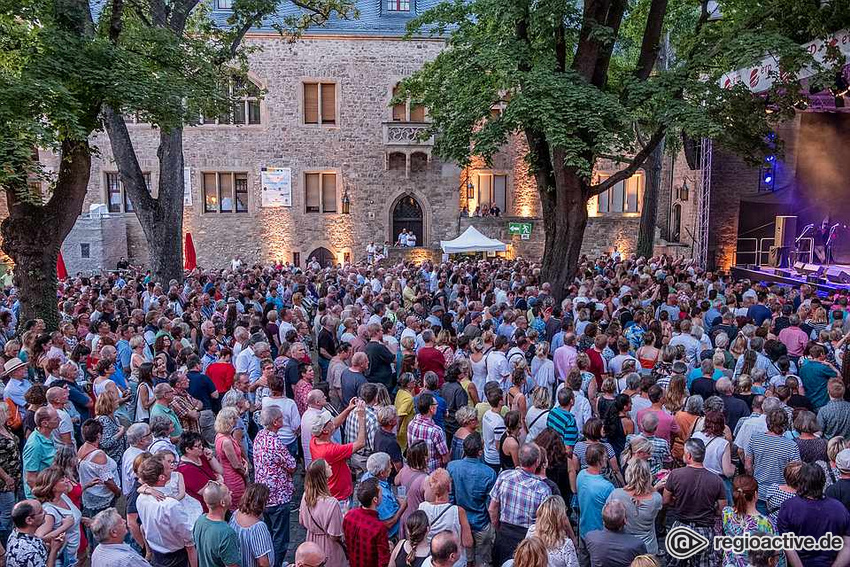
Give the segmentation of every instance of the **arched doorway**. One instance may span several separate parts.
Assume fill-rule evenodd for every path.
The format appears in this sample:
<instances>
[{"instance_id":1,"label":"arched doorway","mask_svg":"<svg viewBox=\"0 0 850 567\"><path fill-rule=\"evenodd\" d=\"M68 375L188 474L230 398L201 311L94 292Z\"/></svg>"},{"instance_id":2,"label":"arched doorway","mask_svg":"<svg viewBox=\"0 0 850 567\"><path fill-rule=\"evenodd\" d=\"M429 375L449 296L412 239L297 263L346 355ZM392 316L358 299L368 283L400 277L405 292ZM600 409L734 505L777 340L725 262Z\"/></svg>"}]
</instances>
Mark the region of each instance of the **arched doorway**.
<instances>
[{"instance_id":1,"label":"arched doorway","mask_svg":"<svg viewBox=\"0 0 850 567\"><path fill-rule=\"evenodd\" d=\"M423 217L423 212L421 206L413 196L409 195L403 195L396 203L392 212L392 242L397 241L400 233L404 229L416 235L416 246L424 245Z\"/></svg>"},{"instance_id":2,"label":"arched doorway","mask_svg":"<svg viewBox=\"0 0 850 567\"><path fill-rule=\"evenodd\" d=\"M322 246L312 251L307 258L307 264L309 265L314 258L320 264L322 268L326 268L335 264L335 258L332 252Z\"/></svg>"}]
</instances>

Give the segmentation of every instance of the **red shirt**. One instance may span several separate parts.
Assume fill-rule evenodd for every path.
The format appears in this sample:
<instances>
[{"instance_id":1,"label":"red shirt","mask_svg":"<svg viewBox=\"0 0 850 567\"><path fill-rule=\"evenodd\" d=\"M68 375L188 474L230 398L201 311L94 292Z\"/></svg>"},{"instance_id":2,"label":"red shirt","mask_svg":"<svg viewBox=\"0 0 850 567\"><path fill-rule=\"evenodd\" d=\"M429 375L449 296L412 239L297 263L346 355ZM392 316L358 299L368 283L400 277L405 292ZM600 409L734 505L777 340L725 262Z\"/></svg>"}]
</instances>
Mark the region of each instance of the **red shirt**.
<instances>
[{"instance_id":1,"label":"red shirt","mask_svg":"<svg viewBox=\"0 0 850 567\"><path fill-rule=\"evenodd\" d=\"M597 384L597 388L601 388L602 382L602 376L605 372L605 362L600 353L594 348L590 348L585 351L590 360L589 371L594 374Z\"/></svg>"},{"instance_id":2,"label":"red shirt","mask_svg":"<svg viewBox=\"0 0 850 567\"><path fill-rule=\"evenodd\" d=\"M317 443L314 436L310 441L310 451L312 460L324 459L331 467L332 474L328 481L328 487L332 496L338 500L348 499L353 492L351 473L346 460L353 455L353 444Z\"/></svg>"},{"instance_id":3,"label":"red shirt","mask_svg":"<svg viewBox=\"0 0 850 567\"><path fill-rule=\"evenodd\" d=\"M350 567L384 567L389 564L390 552L387 529L383 522L378 519L377 511L363 508L354 508L343 517L343 528Z\"/></svg>"},{"instance_id":4,"label":"red shirt","mask_svg":"<svg viewBox=\"0 0 850 567\"><path fill-rule=\"evenodd\" d=\"M235 372L235 368L232 364L225 362L216 362L211 364L207 367L206 374L214 383L218 392L222 394L226 393L232 386L234 382Z\"/></svg>"},{"instance_id":5,"label":"red shirt","mask_svg":"<svg viewBox=\"0 0 850 567\"><path fill-rule=\"evenodd\" d=\"M191 496L200 502L205 513L208 512L208 508L200 492L207 484L210 481L216 480L217 476L205 456L201 456L202 467L199 467L193 463L181 462L177 469L184 477L185 491L187 496Z\"/></svg>"},{"instance_id":6,"label":"red shirt","mask_svg":"<svg viewBox=\"0 0 850 567\"><path fill-rule=\"evenodd\" d=\"M436 373L439 379L439 386L442 387L444 379L445 365L445 357L440 351L433 347L421 347L417 353L418 365L422 376L425 372L432 371Z\"/></svg>"}]
</instances>

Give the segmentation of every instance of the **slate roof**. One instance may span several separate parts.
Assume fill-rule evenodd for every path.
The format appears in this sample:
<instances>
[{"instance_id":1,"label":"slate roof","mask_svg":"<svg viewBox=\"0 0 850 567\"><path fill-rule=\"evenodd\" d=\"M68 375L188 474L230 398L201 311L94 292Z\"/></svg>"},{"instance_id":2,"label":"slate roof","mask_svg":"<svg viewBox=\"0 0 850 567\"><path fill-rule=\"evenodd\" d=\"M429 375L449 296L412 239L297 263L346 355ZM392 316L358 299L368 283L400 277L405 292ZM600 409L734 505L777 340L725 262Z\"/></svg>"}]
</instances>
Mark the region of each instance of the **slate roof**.
<instances>
[{"instance_id":1,"label":"slate roof","mask_svg":"<svg viewBox=\"0 0 850 567\"><path fill-rule=\"evenodd\" d=\"M311 35L350 35L403 36L406 32L406 25L413 18L438 5L443 0L409 0L410 12L394 12L387 10L388 0L354 0L360 15L357 19L346 20L335 17L330 19L324 26L312 28L307 32ZM217 0L209 0L212 7L212 17L220 26L226 26L230 11L217 8ZM281 17L298 13L299 8L285 0L281 0L281 8L277 14ZM266 20L262 26L253 30L260 32L277 32L272 26L273 19Z\"/></svg>"}]
</instances>

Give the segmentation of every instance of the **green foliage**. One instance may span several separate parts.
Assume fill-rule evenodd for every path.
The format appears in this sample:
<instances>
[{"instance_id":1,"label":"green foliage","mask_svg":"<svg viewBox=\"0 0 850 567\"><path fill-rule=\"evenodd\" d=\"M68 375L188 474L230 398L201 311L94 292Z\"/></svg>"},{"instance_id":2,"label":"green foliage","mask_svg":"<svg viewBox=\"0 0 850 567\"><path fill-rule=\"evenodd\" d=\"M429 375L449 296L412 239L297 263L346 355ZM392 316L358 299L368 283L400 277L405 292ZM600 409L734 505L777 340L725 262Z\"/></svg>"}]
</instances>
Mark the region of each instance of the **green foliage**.
<instances>
[{"instance_id":1,"label":"green foliage","mask_svg":"<svg viewBox=\"0 0 850 567\"><path fill-rule=\"evenodd\" d=\"M583 18L577 3L557 0L458 0L444 3L413 21L408 32L425 31L446 36L448 47L421 70L405 81L398 99L409 97L428 106L438 155L464 165L475 155L490 159L513 135L532 132L545 138L551 150L561 150L566 158L552 167L575 169L587 181L599 156L619 156L626 161L640 149L634 128L646 133L662 129L675 134L683 131L694 137L708 137L754 161L766 152L765 137L775 123L790 116L800 96L798 83L777 84L770 93L770 113L764 96L754 96L742 86L725 91L718 83L722 73L759 61L768 53L780 55L784 69L793 72L813 61L798 45L850 25L850 5L846 0L834 1L825 10L809 0L721 0L722 20L705 21L700 2L693 0L669 0L660 42L669 41L668 63L645 80L635 75L652 0L630 0L617 33L599 22ZM602 62L608 80L601 86L575 70L573 58L585 36L614 48L609 66ZM836 58L821 69L824 76L834 78L835 66L844 63ZM491 114L491 107L501 101L506 106L499 117ZM558 37L562 37L564 60L559 62Z\"/></svg>"}]
</instances>

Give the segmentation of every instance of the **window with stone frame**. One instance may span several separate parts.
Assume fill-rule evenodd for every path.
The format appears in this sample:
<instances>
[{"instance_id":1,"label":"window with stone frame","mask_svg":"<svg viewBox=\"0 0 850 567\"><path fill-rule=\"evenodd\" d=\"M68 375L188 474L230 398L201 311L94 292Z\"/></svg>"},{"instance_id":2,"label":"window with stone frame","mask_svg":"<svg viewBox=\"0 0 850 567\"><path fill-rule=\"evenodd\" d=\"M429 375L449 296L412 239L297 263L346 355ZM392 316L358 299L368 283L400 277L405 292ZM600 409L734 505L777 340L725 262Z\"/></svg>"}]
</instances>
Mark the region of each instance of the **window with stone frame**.
<instances>
[{"instance_id":1,"label":"window with stone frame","mask_svg":"<svg viewBox=\"0 0 850 567\"><path fill-rule=\"evenodd\" d=\"M310 172L305 174L305 213L327 213L329 214L337 212L337 175L333 172Z\"/></svg>"},{"instance_id":2,"label":"window with stone frame","mask_svg":"<svg viewBox=\"0 0 850 567\"><path fill-rule=\"evenodd\" d=\"M388 157L388 171L398 171L405 172L407 165L407 156L402 152L391 152Z\"/></svg>"},{"instance_id":3,"label":"window with stone frame","mask_svg":"<svg viewBox=\"0 0 850 567\"><path fill-rule=\"evenodd\" d=\"M216 9L223 10L232 10L233 6L233 0L215 0Z\"/></svg>"},{"instance_id":4,"label":"window with stone frame","mask_svg":"<svg viewBox=\"0 0 850 567\"><path fill-rule=\"evenodd\" d=\"M411 101L406 101L393 105L392 110L392 120L395 122L425 122L425 107L422 105L409 103ZM396 84L393 88L392 93L393 99L400 94L400 85Z\"/></svg>"},{"instance_id":5,"label":"window with stone frame","mask_svg":"<svg viewBox=\"0 0 850 567\"><path fill-rule=\"evenodd\" d=\"M418 173L423 172L427 169L428 163L428 155L423 152L413 152L410 156L410 173Z\"/></svg>"},{"instance_id":6,"label":"window with stone frame","mask_svg":"<svg viewBox=\"0 0 850 567\"><path fill-rule=\"evenodd\" d=\"M105 172L106 199L109 213L133 213L134 209L118 172ZM143 172L146 186L149 192L151 188L151 172Z\"/></svg>"},{"instance_id":7,"label":"window with stone frame","mask_svg":"<svg viewBox=\"0 0 850 567\"><path fill-rule=\"evenodd\" d=\"M229 84L229 94L234 97L240 93L239 99L234 102L229 112L225 112L219 115L205 114L202 118L201 123L207 125L261 125L261 106L260 98L261 92L260 87L252 81L235 76Z\"/></svg>"},{"instance_id":8,"label":"window with stone frame","mask_svg":"<svg viewBox=\"0 0 850 567\"><path fill-rule=\"evenodd\" d=\"M477 182L477 192L476 206L485 206L489 209L494 204L499 207L502 214L505 214L507 206L508 190L508 175L490 172L479 172L475 178Z\"/></svg>"},{"instance_id":9,"label":"window with stone frame","mask_svg":"<svg viewBox=\"0 0 850 567\"><path fill-rule=\"evenodd\" d=\"M202 176L203 188L204 213L248 213L249 207L248 174L243 172L204 172Z\"/></svg>"},{"instance_id":10,"label":"window with stone frame","mask_svg":"<svg viewBox=\"0 0 850 567\"><path fill-rule=\"evenodd\" d=\"M601 214L609 214L640 213L644 186L644 177L642 173L637 173L629 178L618 183L612 187L598 195L597 200L597 212ZM608 178L611 174L603 173L598 174L599 181L603 181Z\"/></svg>"},{"instance_id":11,"label":"window with stone frame","mask_svg":"<svg viewBox=\"0 0 850 567\"><path fill-rule=\"evenodd\" d=\"M387 11L392 12L409 12L411 9L411 0L386 0Z\"/></svg>"},{"instance_id":12,"label":"window with stone frame","mask_svg":"<svg viewBox=\"0 0 850 567\"><path fill-rule=\"evenodd\" d=\"M304 123L309 124L328 126L334 126L337 124L336 97L336 83L330 82L304 82L303 87Z\"/></svg>"}]
</instances>

